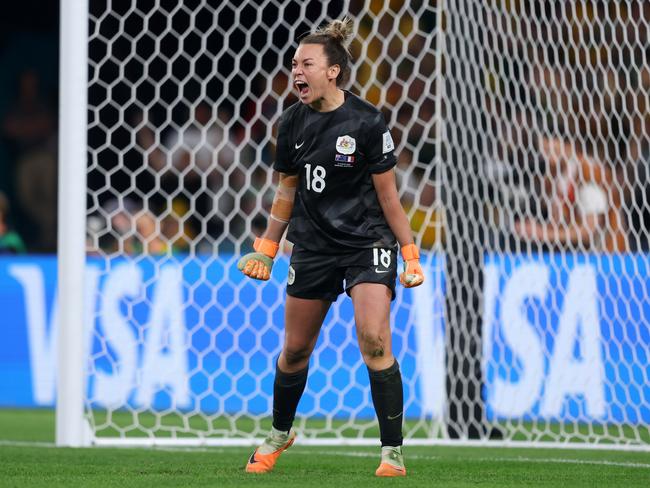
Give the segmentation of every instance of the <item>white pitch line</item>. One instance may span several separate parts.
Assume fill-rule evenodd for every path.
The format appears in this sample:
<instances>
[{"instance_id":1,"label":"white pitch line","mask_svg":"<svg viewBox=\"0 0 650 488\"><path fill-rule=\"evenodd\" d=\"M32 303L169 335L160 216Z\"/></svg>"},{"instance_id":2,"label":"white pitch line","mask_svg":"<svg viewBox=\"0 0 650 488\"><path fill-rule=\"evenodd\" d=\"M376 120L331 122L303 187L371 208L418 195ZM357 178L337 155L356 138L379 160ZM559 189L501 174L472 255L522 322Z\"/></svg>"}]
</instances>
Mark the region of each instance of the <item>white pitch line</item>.
<instances>
[{"instance_id":1,"label":"white pitch line","mask_svg":"<svg viewBox=\"0 0 650 488\"><path fill-rule=\"evenodd\" d=\"M202 453L206 452L215 453L226 453L230 451L225 448L194 447L173 447L163 446L165 447L157 446L153 446L150 448L157 451L174 452L198 452ZM137 449L142 449L138 447Z\"/></svg>"},{"instance_id":2,"label":"white pitch line","mask_svg":"<svg viewBox=\"0 0 650 488\"><path fill-rule=\"evenodd\" d=\"M476 460L485 461L511 461L522 462L545 463L573 464L584 465L599 465L646 469L650 469L650 464L620 461L596 460L587 460L558 458L534 458L518 457L516 458L479 458Z\"/></svg>"},{"instance_id":3,"label":"white pitch line","mask_svg":"<svg viewBox=\"0 0 650 488\"><path fill-rule=\"evenodd\" d=\"M56 444L52 442L23 441L1 440L0 438L0 446L17 447L39 447L52 448L56 447Z\"/></svg>"},{"instance_id":4,"label":"white pitch line","mask_svg":"<svg viewBox=\"0 0 650 488\"><path fill-rule=\"evenodd\" d=\"M508 462L550 464L563 464L609 466L644 469L650 469L650 464L620 461L598 460L589 460L558 458L503 457L483 457L469 459L481 462ZM303 454L325 456L348 457L375 458L379 456L379 452L320 450L311 450L295 454ZM158 447L154 446L149 449L170 452L202 452L225 453L232 450L228 448L182 447ZM55 443L49 442L19 441L0 440L0 446L17 447L36 447L53 448L57 447ZM441 456L413 455L406 454L406 459L427 460L433 461L449 459ZM135 449L142 449L141 446Z\"/></svg>"},{"instance_id":5,"label":"white pitch line","mask_svg":"<svg viewBox=\"0 0 650 488\"><path fill-rule=\"evenodd\" d=\"M650 464L620 461L596 460L588 460L557 458L540 458L518 457L486 457L482 458L475 458L467 459L483 462L528 462L546 464L558 463L563 464L592 465L597 465L621 467L645 469L650 469ZM309 451L309 454L354 457L378 457L378 453L373 453L356 451ZM412 455L406 454L405 459L431 460L434 461L439 460L448 459L440 456Z\"/></svg>"},{"instance_id":6,"label":"white pitch line","mask_svg":"<svg viewBox=\"0 0 650 488\"><path fill-rule=\"evenodd\" d=\"M98 446L88 446L87 449L105 449L109 448L122 449L148 449L173 452L204 452L225 453L230 450L226 448L193 447L153 446L146 447L138 446ZM11 447L32 447L55 448L59 447L55 443L51 442L23 441L4 440L0 439L0 447L4 446Z\"/></svg>"}]
</instances>

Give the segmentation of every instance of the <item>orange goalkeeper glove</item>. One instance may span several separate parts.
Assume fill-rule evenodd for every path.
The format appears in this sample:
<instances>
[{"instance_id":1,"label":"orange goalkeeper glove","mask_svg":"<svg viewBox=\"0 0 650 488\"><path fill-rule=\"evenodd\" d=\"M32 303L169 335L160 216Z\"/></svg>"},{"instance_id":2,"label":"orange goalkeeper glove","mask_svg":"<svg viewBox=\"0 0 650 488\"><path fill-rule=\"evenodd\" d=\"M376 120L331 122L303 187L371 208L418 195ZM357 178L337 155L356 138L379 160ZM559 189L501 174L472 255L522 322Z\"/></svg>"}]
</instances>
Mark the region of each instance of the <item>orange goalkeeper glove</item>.
<instances>
[{"instance_id":1,"label":"orange goalkeeper glove","mask_svg":"<svg viewBox=\"0 0 650 488\"><path fill-rule=\"evenodd\" d=\"M279 244L271 240L263 238L256 238L253 247L256 252L249 253L240 258L237 265L238 269L251 278L261 280L269 280L273 264L273 260L277 253L279 248Z\"/></svg>"},{"instance_id":2,"label":"orange goalkeeper glove","mask_svg":"<svg viewBox=\"0 0 650 488\"><path fill-rule=\"evenodd\" d=\"M404 260L404 272L400 274L400 282L404 287L409 288L417 286L423 283L424 279L423 271L419 261L419 250L415 244L409 244L401 248L401 253Z\"/></svg>"}]
</instances>

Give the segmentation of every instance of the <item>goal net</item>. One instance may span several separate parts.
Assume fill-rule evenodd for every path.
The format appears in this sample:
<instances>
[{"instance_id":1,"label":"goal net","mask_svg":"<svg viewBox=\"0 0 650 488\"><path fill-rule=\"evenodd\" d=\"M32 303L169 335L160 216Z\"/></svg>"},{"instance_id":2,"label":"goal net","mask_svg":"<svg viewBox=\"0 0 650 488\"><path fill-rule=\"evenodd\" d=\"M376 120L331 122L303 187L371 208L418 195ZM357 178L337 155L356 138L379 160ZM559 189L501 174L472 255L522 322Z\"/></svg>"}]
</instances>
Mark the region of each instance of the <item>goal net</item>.
<instances>
[{"instance_id":1,"label":"goal net","mask_svg":"<svg viewBox=\"0 0 650 488\"><path fill-rule=\"evenodd\" d=\"M87 253L85 277L85 417L93 444L251 444L269 432L275 362L281 348L289 242L275 264L270 282L248 281L236 269L236 262L265 227L273 194L274 125L283 109L295 102L289 64L300 36L331 19L350 15L354 22L352 90L382 109L396 144L399 192L422 254L427 279L422 287L398 291L392 310L393 346L404 378L406 443L493 441L532 444L648 448L650 417L647 192L647 95L650 84L646 47L650 16L645 2L393 1L294 2L278 0L250 0L232 3L215 0L108 2L90 2L88 41ZM302 442L376 444L378 435L366 369L357 347L350 299L342 297L331 307L311 360L309 379L294 422Z\"/></svg>"}]
</instances>

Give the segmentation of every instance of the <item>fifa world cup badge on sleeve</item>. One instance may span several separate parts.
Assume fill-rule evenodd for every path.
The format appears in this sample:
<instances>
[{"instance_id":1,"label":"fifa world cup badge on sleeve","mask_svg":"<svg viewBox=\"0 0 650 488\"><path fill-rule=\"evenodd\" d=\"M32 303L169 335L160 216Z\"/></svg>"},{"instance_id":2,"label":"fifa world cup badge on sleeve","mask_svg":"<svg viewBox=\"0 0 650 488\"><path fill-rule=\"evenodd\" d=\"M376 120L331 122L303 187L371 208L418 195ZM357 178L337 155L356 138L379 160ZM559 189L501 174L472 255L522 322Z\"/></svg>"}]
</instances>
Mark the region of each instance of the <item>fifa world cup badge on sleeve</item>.
<instances>
[{"instance_id":1,"label":"fifa world cup badge on sleeve","mask_svg":"<svg viewBox=\"0 0 650 488\"><path fill-rule=\"evenodd\" d=\"M382 134L383 140L383 144L382 151L384 154L394 150L394 144L393 140L389 131L387 131Z\"/></svg>"}]
</instances>

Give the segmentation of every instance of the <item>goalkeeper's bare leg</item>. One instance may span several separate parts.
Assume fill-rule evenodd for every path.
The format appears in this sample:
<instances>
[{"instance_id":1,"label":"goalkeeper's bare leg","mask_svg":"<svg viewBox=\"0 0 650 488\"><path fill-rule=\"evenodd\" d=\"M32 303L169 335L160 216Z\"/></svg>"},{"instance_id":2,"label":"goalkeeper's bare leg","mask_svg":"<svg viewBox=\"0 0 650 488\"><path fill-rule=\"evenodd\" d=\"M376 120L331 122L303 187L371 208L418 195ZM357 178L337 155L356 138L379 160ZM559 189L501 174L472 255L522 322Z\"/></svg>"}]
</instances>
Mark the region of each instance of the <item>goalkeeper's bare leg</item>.
<instances>
[{"instance_id":1,"label":"goalkeeper's bare leg","mask_svg":"<svg viewBox=\"0 0 650 488\"><path fill-rule=\"evenodd\" d=\"M390 326L390 304L393 292L386 286L378 283L359 283L351 288L350 293L353 301L356 326L360 350L365 363L368 368L373 402L379 423L382 449L380 464L375 473L378 476L386 477L405 476L406 472L402 454L403 393L401 375L398 364L392 353L392 342Z\"/></svg>"},{"instance_id":2,"label":"goalkeeper's bare leg","mask_svg":"<svg viewBox=\"0 0 650 488\"><path fill-rule=\"evenodd\" d=\"M316 343L321 326L331 303L330 301L299 298L287 295L285 309L285 337L282 351L278 359L274 384L273 417L273 425L268 437L251 455L246 466L246 471L252 473L268 473L273 469L280 454L293 444L295 437L292 427L298 403L304 390L307 378L309 359Z\"/></svg>"}]
</instances>

